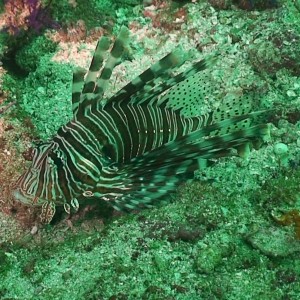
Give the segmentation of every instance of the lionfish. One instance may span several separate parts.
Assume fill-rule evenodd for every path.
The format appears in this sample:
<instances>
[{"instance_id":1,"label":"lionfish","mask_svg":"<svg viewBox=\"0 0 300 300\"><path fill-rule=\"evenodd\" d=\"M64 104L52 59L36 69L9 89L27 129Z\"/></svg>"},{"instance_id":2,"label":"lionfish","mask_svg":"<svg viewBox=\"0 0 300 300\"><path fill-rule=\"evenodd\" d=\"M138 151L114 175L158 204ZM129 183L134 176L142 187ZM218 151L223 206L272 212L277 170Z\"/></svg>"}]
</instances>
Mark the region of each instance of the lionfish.
<instances>
[{"instance_id":1,"label":"lionfish","mask_svg":"<svg viewBox=\"0 0 300 300\"><path fill-rule=\"evenodd\" d=\"M251 112L251 99L246 97L225 102L222 106L211 112L194 116L187 116L183 113L196 107L206 86L202 81L200 73L214 63L215 57L194 62L186 71L176 74L175 71L187 61L189 56L187 52L178 47L150 67L117 92L112 97L105 97L106 88L114 68L120 61L129 41L129 31L124 25L112 46L108 37L102 36L97 44L88 72L80 68L73 73L72 100L73 119L58 130L52 140L40 143L34 150L32 163L29 169L19 178L14 187L13 194L15 199L27 205L42 205L42 222L50 222L55 212L55 205L63 205L66 212L70 213L71 208L78 210L80 201L88 197L105 200L118 210L129 210L152 206L166 197L185 179L193 178L194 172L201 166L201 162L211 159L230 155L235 148L240 153L249 152L249 145L268 136L268 126L258 121L263 111Z\"/></svg>"}]
</instances>

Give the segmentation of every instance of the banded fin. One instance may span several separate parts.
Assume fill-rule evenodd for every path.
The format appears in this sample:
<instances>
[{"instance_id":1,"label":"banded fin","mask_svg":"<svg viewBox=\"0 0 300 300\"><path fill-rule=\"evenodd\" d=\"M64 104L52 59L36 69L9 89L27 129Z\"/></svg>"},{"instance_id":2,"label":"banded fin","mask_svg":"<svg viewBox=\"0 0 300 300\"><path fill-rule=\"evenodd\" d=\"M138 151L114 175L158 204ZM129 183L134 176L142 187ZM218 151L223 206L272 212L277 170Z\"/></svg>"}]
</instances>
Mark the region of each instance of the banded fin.
<instances>
[{"instance_id":1,"label":"banded fin","mask_svg":"<svg viewBox=\"0 0 300 300\"><path fill-rule=\"evenodd\" d=\"M107 87L108 82L112 74L112 72L114 68L120 61L124 51L127 46L129 38L129 31L127 27L123 26L122 26L118 35L115 41L102 71L98 79L97 78L97 83L95 87L94 93L102 97Z\"/></svg>"},{"instance_id":2,"label":"banded fin","mask_svg":"<svg viewBox=\"0 0 300 300\"><path fill-rule=\"evenodd\" d=\"M86 73L86 70L83 68L76 68L74 72L73 73L72 92L72 110L74 115L78 109L79 104L80 102L80 98L84 84L84 77Z\"/></svg>"},{"instance_id":3,"label":"banded fin","mask_svg":"<svg viewBox=\"0 0 300 300\"><path fill-rule=\"evenodd\" d=\"M102 99L107 88L107 84L112 74L113 69L120 61L129 39L129 30L124 26L122 26L118 35L109 53L110 40L106 37L101 37L97 44L91 64L85 78L82 77L82 70L74 72L73 89L74 96L72 97L73 109L74 114L91 104L95 104L100 105ZM80 95L78 93L80 86L82 89ZM78 100L78 94L80 99Z\"/></svg>"},{"instance_id":4,"label":"banded fin","mask_svg":"<svg viewBox=\"0 0 300 300\"><path fill-rule=\"evenodd\" d=\"M86 94L93 93L97 84L97 79L98 73L102 66L105 58L105 56L109 48L110 44L109 40L108 38L103 36L98 42L91 62L88 73L87 74L82 92L84 94Z\"/></svg>"}]
</instances>

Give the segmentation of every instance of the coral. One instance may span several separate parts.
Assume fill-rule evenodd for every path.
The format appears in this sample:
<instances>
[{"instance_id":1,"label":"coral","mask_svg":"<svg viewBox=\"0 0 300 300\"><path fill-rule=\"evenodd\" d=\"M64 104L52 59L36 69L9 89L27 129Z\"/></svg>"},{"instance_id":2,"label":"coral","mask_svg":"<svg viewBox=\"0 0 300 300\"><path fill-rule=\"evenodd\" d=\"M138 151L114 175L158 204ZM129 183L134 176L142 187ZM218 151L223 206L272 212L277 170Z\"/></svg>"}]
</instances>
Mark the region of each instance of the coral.
<instances>
[{"instance_id":1,"label":"coral","mask_svg":"<svg viewBox=\"0 0 300 300\"><path fill-rule=\"evenodd\" d=\"M184 7L178 7L173 5L168 1L153 1L153 5L149 8L145 8L144 12L144 16L151 19L154 28L162 28L168 32L175 30L179 30L181 27L181 25L187 21L187 9Z\"/></svg>"},{"instance_id":2,"label":"coral","mask_svg":"<svg viewBox=\"0 0 300 300\"><path fill-rule=\"evenodd\" d=\"M276 206L283 205L294 205L300 197L300 189L299 184L300 176L300 172L299 168L295 170L292 169L282 170L280 174L278 169L274 174L274 177L264 183L262 187L259 191L255 193L255 198L259 200L262 205L269 211Z\"/></svg>"},{"instance_id":3,"label":"coral","mask_svg":"<svg viewBox=\"0 0 300 300\"><path fill-rule=\"evenodd\" d=\"M5 0L5 11L3 16L4 20L4 29L11 35L15 35L19 34L24 31L31 30L36 32L40 32L43 28L55 25L51 19L46 11L46 8L42 6L39 0ZM49 4L52 2L50 0Z\"/></svg>"},{"instance_id":4,"label":"coral","mask_svg":"<svg viewBox=\"0 0 300 300\"><path fill-rule=\"evenodd\" d=\"M287 167L289 166L289 162L290 158L289 149L287 145L283 143L276 143L274 146L274 152L278 159L280 166Z\"/></svg>"},{"instance_id":5,"label":"coral","mask_svg":"<svg viewBox=\"0 0 300 300\"><path fill-rule=\"evenodd\" d=\"M57 20L63 29L70 26L74 26L78 20L82 20L84 23L87 30L107 23L107 20L114 17L117 6L114 0L103 0L99 1L95 0L77 1L71 0L73 1L53 1L50 6L51 14L55 20Z\"/></svg>"},{"instance_id":6,"label":"coral","mask_svg":"<svg viewBox=\"0 0 300 300\"><path fill-rule=\"evenodd\" d=\"M76 42L84 41L88 43L94 41L98 40L104 33L105 31L102 27L98 27L88 30L84 20L79 19L76 23L61 27L58 31L51 35L51 39L55 41L56 42L73 42L78 43Z\"/></svg>"},{"instance_id":7,"label":"coral","mask_svg":"<svg viewBox=\"0 0 300 300\"><path fill-rule=\"evenodd\" d=\"M300 250L299 243L298 239L294 238L293 232L289 230L284 230L277 226L272 226L264 225L258 228L257 228L245 236L245 241L255 249L257 249L266 256L272 258L283 258L292 257L297 254Z\"/></svg>"},{"instance_id":8,"label":"coral","mask_svg":"<svg viewBox=\"0 0 300 300\"><path fill-rule=\"evenodd\" d=\"M215 268L219 267L224 262L224 258L226 258L230 256L231 255L234 248L232 247L234 246L229 243L217 243L213 245L208 245L202 249L199 249L195 260L195 264L194 266L197 272L203 274L209 274L214 272Z\"/></svg>"},{"instance_id":9,"label":"coral","mask_svg":"<svg viewBox=\"0 0 300 300\"><path fill-rule=\"evenodd\" d=\"M278 178L271 178L265 182L260 190L254 193L253 201L258 200L264 211L268 213L275 210L284 211L288 211L279 217L275 217L272 212L272 216L276 223L284 226L289 225L294 225L296 238L300 240L300 216L299 209L295 208L298 204L300 199L300 189L299 184L300 174L300 170L296 162L294 167L291 166L292 162L290 160L289 164L291 169L281 169L281 173L277 174L277 177ZM276 176L274 173L274 177Z\"/></svg>"},{"instance_id":10,"label":"coral","mask_svg":"<svg viewBox=\"0 0 300 300\"><path fill-rule=\"evenodd\" d=\"M30 46L30 43L34 43L35 38L43 32L47 28L57 28L57 24L50 18L48 6L51 4L51 0L49 1L47 6L43 6L39 0L5 0L5 12L1 15L0 26L2 29L0 35L0 58L3 56L2 60L4 68L18 76L25 76L27 72L32 70L37 62L38 50L35 56L35 58L24 56L24 51L27 51ZM40 51L47 50L49 43L44 44L46 45L40 45ZM15 58L17 57L20 50L19 58ZM18 63L22 61L24 65ZM24 60L29 59L28 63ZM36 63L32 61L36 59Z\"/></svg>"}]
</instances>

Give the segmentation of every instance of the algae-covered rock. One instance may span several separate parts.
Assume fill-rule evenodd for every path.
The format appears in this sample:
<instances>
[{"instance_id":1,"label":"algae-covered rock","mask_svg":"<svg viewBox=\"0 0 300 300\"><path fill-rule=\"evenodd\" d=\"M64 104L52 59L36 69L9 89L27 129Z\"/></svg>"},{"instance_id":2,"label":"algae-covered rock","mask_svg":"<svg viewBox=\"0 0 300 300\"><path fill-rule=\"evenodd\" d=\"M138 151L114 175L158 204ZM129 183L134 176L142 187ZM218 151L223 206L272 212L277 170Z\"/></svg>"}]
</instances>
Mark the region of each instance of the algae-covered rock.
<instances>
[{"instance_id":1,"label":"algae-covered rock","mask_svg":"<svg viewBox=\"0 0 300 300\"><path fill-rule=\"evenodd\" d=\"M264 32L253 41L248 50L250 60L255 69L260 73L264 72L271 76L275 75L276 72L284 68L290 71L293 76L300 76L300 50L299 46L300 38L296 28L286 24L281 24L283 27L274 28L274 30Z\"/></svg>"},{"instance_id":2,"label":"algae-covered rock","mask_svg":"<svg viewBox=\"0 0 300 300\"><path fill-rule=\"evenodd\" d=\"M209 274L214 272L215 268L222 264L223 259L228 256L229 256L232 251L232 245L229 243L216 243L204 249L199 250L198 256L196 258L195 262L195 266L196 270L200 273Z\"/></svg>"},{"instance_id":3,"label":"algae-covered rock","mask_svg":"<svg viewBox=\"0 0 300 300\"><path fill-rule=\"evenodd\" d=\"M300 252L300 240L295 239L293 231L287 231L281 228L271 227L263 228L247 235L246 240L255 248L260 250L264 254L271 257L286 257L296 253Z\"/></svg>"}]
</instances>

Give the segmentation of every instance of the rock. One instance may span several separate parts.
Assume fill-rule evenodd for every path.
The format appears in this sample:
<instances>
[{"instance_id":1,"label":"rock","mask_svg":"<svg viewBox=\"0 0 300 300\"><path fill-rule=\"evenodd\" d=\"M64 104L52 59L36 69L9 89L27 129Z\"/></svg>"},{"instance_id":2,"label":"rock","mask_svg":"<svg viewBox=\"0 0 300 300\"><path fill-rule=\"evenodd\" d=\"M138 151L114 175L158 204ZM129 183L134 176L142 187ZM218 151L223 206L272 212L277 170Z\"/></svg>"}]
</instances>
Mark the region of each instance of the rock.
<instances>
[{"instance_id":1,"label":"rock","mask_svg":"<svg viewBox=\"0 0 300 300\"><path fill-rule=\"evenodd\" d=\"M252 247L259 250L267 256L274 257L286 257L298 252L300 252L300 241L296 239L292 230L287 231L285 228L278 228L273 226L268 228L264 228L249 234L246 238L246 241L250 243Z\"/></svg>"}]
</instances>

